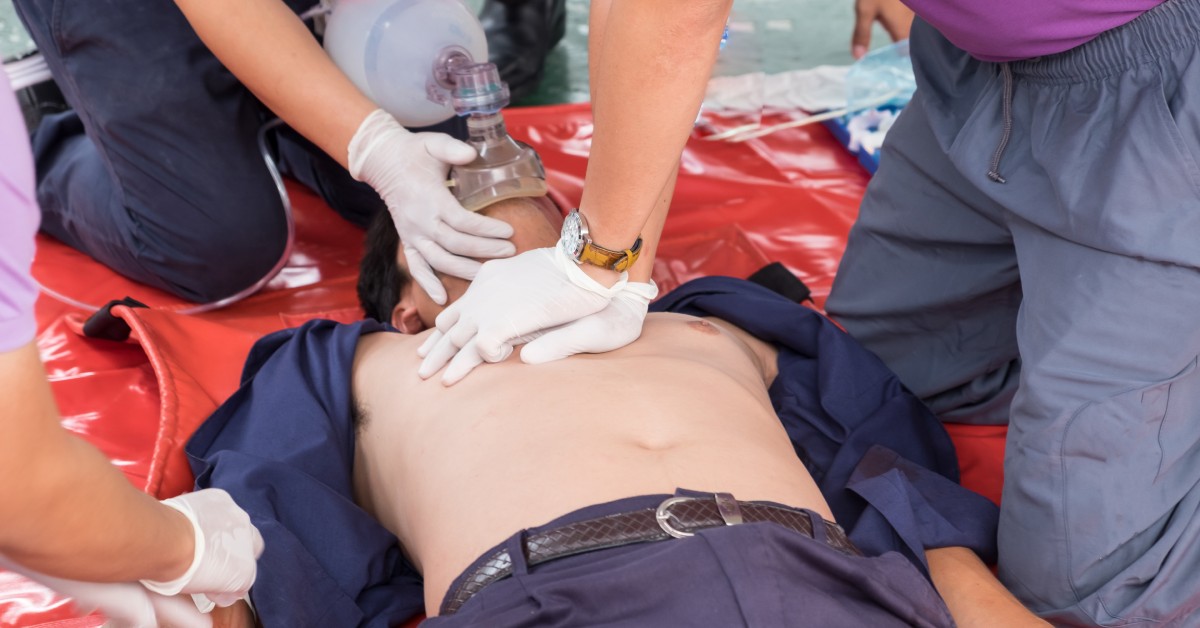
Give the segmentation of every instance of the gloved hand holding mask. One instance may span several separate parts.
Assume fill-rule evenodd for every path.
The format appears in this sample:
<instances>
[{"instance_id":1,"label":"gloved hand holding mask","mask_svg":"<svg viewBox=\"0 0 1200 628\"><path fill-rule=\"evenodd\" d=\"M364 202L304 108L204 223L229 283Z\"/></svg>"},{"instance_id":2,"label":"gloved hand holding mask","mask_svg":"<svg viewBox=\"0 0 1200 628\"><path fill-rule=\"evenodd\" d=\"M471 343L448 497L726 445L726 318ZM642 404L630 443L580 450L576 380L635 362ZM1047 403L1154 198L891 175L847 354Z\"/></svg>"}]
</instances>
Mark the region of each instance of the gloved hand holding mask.
<instances>
[{"instance_id":1,"label":"gloved hand holding mask","mask_svg":"<svg viewBox=\"0 0 1200 628\"><path fill-rule=\"evenodd\" d=\"M477 151L469 145L442 133L413 133L404 128L388 113L377 109L364 120L349 144L349 171L353 177L372 186L385 201L400 237L410 272L415 280L437 304L445 304L448 295L434 271L470 280L475 278L482 264L473 258L491 259L512 256L516 248L506 239L512 236L512 228L505 222L465 210L446 187L447 173L452 165L466 165L475 159Z\"/></svg>"}]
</instances>

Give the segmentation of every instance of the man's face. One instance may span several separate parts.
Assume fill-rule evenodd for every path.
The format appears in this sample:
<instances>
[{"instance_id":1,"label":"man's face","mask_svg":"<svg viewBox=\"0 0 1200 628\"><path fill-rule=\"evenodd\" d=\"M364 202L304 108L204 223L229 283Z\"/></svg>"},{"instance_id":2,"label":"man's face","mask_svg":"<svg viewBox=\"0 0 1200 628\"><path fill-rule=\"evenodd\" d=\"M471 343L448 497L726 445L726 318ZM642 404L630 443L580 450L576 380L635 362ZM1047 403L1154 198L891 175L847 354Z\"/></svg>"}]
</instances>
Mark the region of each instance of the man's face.
<instances>
[{"instance_id":1,"label":"man's face","mask_svg":"<svg viewBox=\"0 0 1200 628\"><path fill-rule=\"evenodd\" d=\"M554 246L558 239L563 216L547 197L507 199L484 208L480 213L506 222L513 226L514 234L511 240L519 253L538 248ZM414 281L409 281L402 290L400 302L392 313L392 325L404 333L414 334L433 327L436 318L449 304L454 302L466 292L471 282L459 278L437 273L447 293L447 305L439 305ZM406 275L411 276L402 245L398 251L396 264Z\"/></svg>"}]
</instances>

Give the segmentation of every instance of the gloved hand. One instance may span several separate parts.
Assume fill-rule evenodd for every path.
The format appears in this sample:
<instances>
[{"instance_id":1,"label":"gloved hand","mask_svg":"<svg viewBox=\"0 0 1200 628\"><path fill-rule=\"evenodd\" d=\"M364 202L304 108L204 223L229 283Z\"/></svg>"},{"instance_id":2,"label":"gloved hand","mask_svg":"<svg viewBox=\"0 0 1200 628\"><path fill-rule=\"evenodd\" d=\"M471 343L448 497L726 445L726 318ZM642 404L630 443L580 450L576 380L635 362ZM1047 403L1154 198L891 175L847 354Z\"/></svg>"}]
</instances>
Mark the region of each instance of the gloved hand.
<instances>
[{"instance_id":1,"label":"gloved hand","mask_svg":"<svg viewBox=\"0 0 1200 628\"><path fill-rule=\"evenodd\" d=\"M530 340L555 327L577 321L604 309L625 288L627 276L624 272L616 284L607 289L585 273L558 247L531 250L510 259L493 260L485 263L476 280L461 298L441 313L436 320L437 329L417 351L424 359L417 373L423 378L429 378L449 363L441 382L448 386L458 382L483 361L499 362L511 355L514 344Z\"/></svg>"},{"instance_id":2,"label":"gloved hand","mask_svg":"<svg viewBox=\"0 0 1200 628\"><path fill-rule=\"evenodd\" d=\"M95 610L101 611L109 621L104 625L116 628L154 628L162 626L176 628L210 628L212 624L211 618L198 610L191 600L181 597L168 597L156 594L135 583L90 583L51 577L9 562L0 557L0 566L42 584L67 597L72 598L80 613L90 613Z\"/></svg>"},{"instance_id":3,"label":"gloved hand","mask_svg":"<svg viewBox=\"0 0 1200 628\"><path fill-rule=\"evenodd\" d=\"M417 283L438 305L446 303L447 295L434 270L469 280L478 274L481 263L469 257L490 259L514 255L515 247L506 239L512 236L512 227L505 222L465 210L445 185L450 165L464 165L474 160L477 154L473 147L448 135L440 133L413 133L405 129L389 113L377 109L363 121L349 145L349 172L355 179L370 184L385 201L403 245L409 272Z\"/></svg>"},{"instance_id":4,"label":"gloved hand","mask_svg":"<svg viewBox=\"0 0 1200 628\"><path fill-rule=\"evenodd\" d=\"M165 500L162 503L183 513L192 524L195 535L195 552L192 564L183 575L169 582L141 581L146 588L162 595L174 595L182 592L204 595L219 606L228 606L246 596L256 577L256 562L264 547L262 537L243 510L236 505L228 493L219 489L205 489Z\"/></svg>"},{"instance_id":5,"label":"gloved hand","mask_svg":"<svg viewBox=\"0 0 1200 628\"><path fill-rule=\"evenodd\" d=\"M617 294L606 308L598 312L544 333L521 348L521 360L528 364L539 364L557 360L579 353L601 353L615 350L630 344L640 336L649 305L658 295L658 286L653 282L645 283L630 282Z\"/></svg>"}]
</instances>

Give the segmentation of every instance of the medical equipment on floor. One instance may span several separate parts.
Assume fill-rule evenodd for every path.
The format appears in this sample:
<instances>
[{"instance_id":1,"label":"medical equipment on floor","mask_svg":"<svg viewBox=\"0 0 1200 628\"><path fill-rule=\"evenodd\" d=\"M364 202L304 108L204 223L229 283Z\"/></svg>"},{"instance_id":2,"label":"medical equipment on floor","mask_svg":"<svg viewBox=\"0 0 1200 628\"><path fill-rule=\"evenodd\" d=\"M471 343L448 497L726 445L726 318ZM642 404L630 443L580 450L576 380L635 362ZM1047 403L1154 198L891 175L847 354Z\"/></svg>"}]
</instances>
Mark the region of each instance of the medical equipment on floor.
<instances>
[{"instance_id":1,"label":"medical equipment on floor","mask_svg":"<svg viewBox=\"0 0 1200 628\"><path fill-rule=\"evenodd\" d=\"M878 148L894 117L911 98L916 86L909 53L908 42L904 40L874 50L850 66L840 67L826 66L763 76L757 73L715 78L710 82L705 100L705 107L729 117L733 113L764 109L777 112L801 110L807 113L798 118L771 125L753 124L731 128L703 136L706 141L727 141L736 143L760 138L782 130L822 123L873 173L878 163Z\"/></svg>"},{"instance_id":2,"label":"medical equipment on floor","mask_svg":"<svg viewBox=\"0 0 1200 628\"><path fill-rule=\"evenodd\" d=\"M847 143L848 150L855 153L861 151L871 154L876 154L880 150L884 138L894 122L896 117L895 111L884 109L868 109L851 116L846 126L849 136Z\"/></svg>"},{"instance_id":3,"label":"medical equipment on floor","mask_svg":"<svg viewBox=\"0 0 1200 628\"><path fill-rule=\"evenodd\" d=\"M901 108L908 103L916 89L916 83L909 51L908 40L904 40L872 51L851 66L846 77L846 90L847 108L851 114L870 109L889 107Z\"/></svg>"},{"instance_id":4,"label":"medical equipment on floor","mask_svg":"<svg viewBox=\"0 0 1200 628\"><path fill-rule=\"evenodd\" d=\"M846 76L846 94L847 106L844 115L825 122L826 127L842 142L868 172L874 173L879 166L880 152L885 137L899 113L910 100L917 89L907 39L894 44L874 50L851 66Z\"/></svg>"}]
</instances>

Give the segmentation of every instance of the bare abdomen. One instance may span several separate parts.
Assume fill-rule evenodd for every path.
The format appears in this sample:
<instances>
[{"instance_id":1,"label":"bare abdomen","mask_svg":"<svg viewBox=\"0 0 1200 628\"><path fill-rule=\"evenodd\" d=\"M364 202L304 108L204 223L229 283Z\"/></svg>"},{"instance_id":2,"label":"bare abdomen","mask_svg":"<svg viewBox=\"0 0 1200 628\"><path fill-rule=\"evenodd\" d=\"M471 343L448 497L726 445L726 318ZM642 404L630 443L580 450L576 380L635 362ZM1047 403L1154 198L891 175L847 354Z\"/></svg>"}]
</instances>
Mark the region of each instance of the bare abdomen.
<instances>
[{"instance_id":1,"label":"bare abdomen","mask_svg":"<svg viewBox=\"0 0 1200 628\"><path fill-rule=\"evenodd\" d=\"M374 502L388 505L376 514L397 534L424 574L432 612L451 580L480 554L520 529L536 526L581 507L636 495L674 492L675 488L729 492L744 500L768 500L811 509L831 518L828 508L773 413L754 365L728 336L702 338L680 325L648 325L646 339L619 353L570 359L542 366L529 366L514 362L483 367L451 390L429 381L398 392L410 412L374 417L361 442L362 455L372 459L373 473L388 477L372 483L375 491L394 491Z\"/></svg>"}]
</instances>

